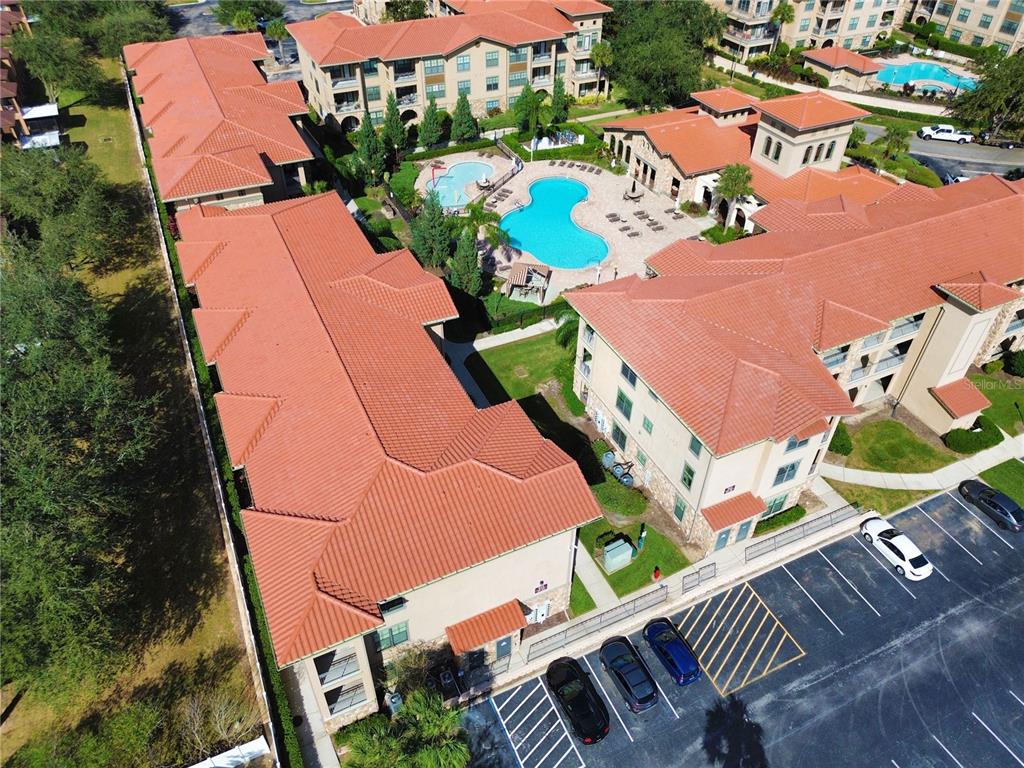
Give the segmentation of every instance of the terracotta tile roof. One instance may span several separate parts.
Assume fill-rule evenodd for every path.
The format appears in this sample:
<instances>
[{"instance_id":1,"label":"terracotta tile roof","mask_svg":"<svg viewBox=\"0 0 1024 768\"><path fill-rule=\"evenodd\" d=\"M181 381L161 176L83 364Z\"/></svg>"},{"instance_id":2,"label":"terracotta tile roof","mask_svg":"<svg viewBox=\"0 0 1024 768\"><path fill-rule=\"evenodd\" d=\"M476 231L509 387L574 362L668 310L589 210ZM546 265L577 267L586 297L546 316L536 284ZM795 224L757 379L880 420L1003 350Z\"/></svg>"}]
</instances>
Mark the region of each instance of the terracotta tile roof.
<instances>
[{"instance_id":1,"label":"terracotta tile roof","mask_svg":"<svg viewBox=\"0 0 1024 768\"><path fill-rule=\"evenodd\" d=\"M518 600L513 600L445 628L453 652L458 655L465 653L524 628L527 624L522 607Z\"/></svg>"},{"instance_id":2,"label":"terracotta tile roof","mask_svg":"<svg viewBox=\"0 0 1024 768\"><path fill-rule=\"evenodd\" d=\"M713 531L723 530L752 517L760 514L766 510L766 505L764 501L748 492L739 495L703 509L701 512Z\"/></svg>"},{"instance_id":3,"label":"terracotta tile roof","mask_svg":"<svg viewBox=\"0 0 1024 768\"><path fill-rule=\"evenodd\" d=\"M447 5L465 14L488 12L500 9L512 12L518 12L525 7L543 5L553 7L565 14L571 16L611 12L611 7L595 0L445 0Z\"/></svg>"},{"instance_id":4,"label":"terracotta tile roof","mask_svg":"<svg viewBox=\"0 0 1024 768\"><path fill-rule=\"evenodd\" d=\"M817 419L804 427L796 431L793 435L799 440L808 439L815 436L823 434L829 430L829 423L824 419Z\"/></svg>"},{"instance_id":5,"label":"terracotta tile roof","mask_svg":"<svg viewBox=\"0 0 1024 768\"><path fill-rule=\"evenodd\" d=\"M761 112L771 116L793 127L801 130L853 121L870 113L820 91L807 92L762 101L757 105Z\"/></svg>"},{"instance_id":6,"label":"terracotta tile roof","mask_svg":"<svg viewBox=\"0 0 1024 768\"><path fill-rule=\"evenodd\" d=\"M152 154L152 161L162 199L175 200L272 183L267 162L278 165L312 159L312 153L290 118L308 110L297 82L266 83L254 62L268 57L267 47L260 33L242 35L184 38L163 42L133 44L125 47L124 53L136 93L143 99L140 111Z\"/></svg>"},{"instance_id":7,"label":"terracotta tile roof","mask_svg":"<svg viewBox=\"0 0 1024 768\"><path fill-rule=\"evenodd\" d=\"M781 199L763 207L750 217L763 228L773 232L794 231L837 231L866 228L868 225L865 206L840 194L833 197L807 202L803 200ZM892 185L887 185L887 189L893 189Z\"/></svg>"},{"instance_id":8,"label":"terracotta tile roof","mask_svg":"<svg viewBox=\"0 0 1024 768\"><path fill-rule=\"evenodd\" d=\"M691 93L691 97L700 103L720 113L725 113L737 111L748 108L759 103L760 99L736 90L730 87L719 88Z\"/></svg>"},{"instance_id":9,"label":"terracotta tile roof","mask_svg":"<svg viewBox=\"0 0 1024 768\"><path fill-rule=\"evenodd\" d=\"M1021 293L1006 286L991 280L982 272L970 272L943 283L938 286L943 291L959 299L970 306L981 311L987 310L1024 297Z\"/></svg>"},{"instance_id":10,"label":"terracotta tile roof","mask_svg":"<svg viewBox=\"0 0 1024 768\"><path fill-rule=\"evenodd\" d=\"M973 382L966 378L962 378L938 387L929 388L929 391L946 411L955 418L958 418L979 412L991 405L991 401L981 392L977 388Z\"/></svg>"},{"instance_id":11,"label":"terracotta tile roof","mask_svg":"<svg viewBox=\"0 0 1024 768\"><path fill-rule=\"evenodd\" d=\"M703 442L718 456L765 439L783 440L816 419L855 412L814 351L818 345L846 343L876 330L882 324L937 306L943 299L933 288L961 275L966 264L979 267L990 281L1003 285L1024 278L1024 260L1017 223L1024 219L1024 184L986 176L938 190L933 198L914 201L880 202L866 208L868 227L848 231L770 232L716 247L690 240L674 244L648 260L659 276L646 280L630 277L567 293L569 302Z\"/></svg>"},{"instance_id":12,"label":"terracotta tile roof","mask_svg":"<svg viewBox=\"0 0 1024 768\"><path fill-rule=\"evenodd\" d=\"M480 39L486 39L511 46L540 41L561 39L567 34L575 31L575 26L552 6L541 2L525 3L514 11L504 10L438 17L378 25L365 26L352 17L339 12L329 13L316 19L289 24L287 29L318 65L332 65L358 62L373 58L388 61L434 55L445 56Z\"/></svg>"},{"instance_id":13,"label":"terracotta tile roof","mask_svg":"<svg viewBox=\"0 0 1024 768\"><path fill-rule=\"evenodd\" d=\"M801 55L805 58L811 60L832 70L847 69L859 74L873 74L881 71L884 67L875 60L866 56L838 46L828 48L804 50Z\"/></svg>"},{"instance_id":14,"label":"terracotta tile roof","mask_svg":"<svg viewBox=\"0 0 1024 768\"><path fill-rule=\"evenodd\" d=\"M849 166L834 172L807 167L788 177L782 177L754 162L748 162L752 172L752 186L757 197L769 203L784 199L811 202L842 196L847 201L864 205L878 201L893 191L897 184L858 166Z\"/></svg>"},{"instance_id":15,"label":"terracotta tile roof","mask_svg":"<svg viewBox=\"0 0 1024 768\"><path fill-rule=\"evenodd\" d=\"M423 326L457 314L443 282L421 270L408 250L376 255L336 194L330 194L229 211L200 205L179 215L179 256L185 281L195 285L201 307L193 312L205 357L216 364L221 386L215 400L232 464L244 466L253 506L242 514L279 664L286 664L381 624L378 602L598 517L600 512L576 464L537 431L515 401L479 411L473 406Z\"/></svg>"}]
</instances>

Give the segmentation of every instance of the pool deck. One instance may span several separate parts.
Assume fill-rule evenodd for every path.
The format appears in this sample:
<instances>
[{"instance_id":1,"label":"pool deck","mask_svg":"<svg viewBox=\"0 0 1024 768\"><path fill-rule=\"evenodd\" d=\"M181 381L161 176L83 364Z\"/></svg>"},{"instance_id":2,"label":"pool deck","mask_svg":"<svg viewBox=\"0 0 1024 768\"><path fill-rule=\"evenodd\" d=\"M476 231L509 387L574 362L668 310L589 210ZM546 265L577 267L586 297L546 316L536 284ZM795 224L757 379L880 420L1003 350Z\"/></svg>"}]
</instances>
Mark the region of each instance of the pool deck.
<instances>
[{"instance_id":1,"label":"pool deck","mask_svg":"<svg viewBox=\"0 0 1024 768\"><path fill-rule=\"evenodd\" d=\"M415 189L424 197L428 195L427 183L431 180L432 174L431 167L432 163L443 163L447 168L462 162L486 162L494 167L491 178L498 178L508 171L512 166L512 162L498 150L482 150L457 153L440 157L435 159L419 162L420 170L415 183ZM463 191L469 199L473 198L481 191L474 180L465 186ZM443 175L442 170L437 171L438 176Z\"/></svg>"},{"instance_id":2,"label":"pool deck","mask_svg":"<svg viewBox=\"0 0 1024 768\"><path fill-rule=\"evenodd\" d=\"M589 190L588 197L573 208L572 217L576 224L604 238L609 247L608 256L599 264L580 269L553 268L551 280L546 298L550 301L563 291L581 284L603 282L631 274L644 274L646 258L677 240L694 237L715 223L711 217L692 218L685 216L676 220L663 212L675 204L668 196L656 194L638 185L638 191L644 191L644 196L637 202L623 200L623 194L632 188L632 178L625 176L616 176L606 169L599 175L564 166L550 166L547 160L529 163L502 188L512 191L495 209L501 216L530 203L529 186L537 180L555 177L570 178L585 184ZM542 263L527 252L507 247L494 256L498 265L513 260ZM661 232L652 231L644 222L652 219L664 226ZM610 213L616 213L627 221L612 223L605 217ZM641 236L631 238L619 229L627 225ZM633 214L645 210L651 218L643 221Z\"/></svg>"}]
</instances>

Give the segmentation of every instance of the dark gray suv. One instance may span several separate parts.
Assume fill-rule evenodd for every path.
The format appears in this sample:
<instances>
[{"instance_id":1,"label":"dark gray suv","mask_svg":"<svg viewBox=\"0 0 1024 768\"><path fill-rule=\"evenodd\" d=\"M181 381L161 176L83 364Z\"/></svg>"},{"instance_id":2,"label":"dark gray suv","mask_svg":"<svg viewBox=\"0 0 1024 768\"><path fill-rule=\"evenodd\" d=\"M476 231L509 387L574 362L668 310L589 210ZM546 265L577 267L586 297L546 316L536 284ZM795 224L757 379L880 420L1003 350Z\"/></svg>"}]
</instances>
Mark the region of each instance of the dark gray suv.
<instances>
[{"instance_id":1,"label":"dark gray suv","mask_svg":"<svg viewBox=\"0 0 1024 768\"><path fill-rule=\"evenodd\" d=\"M1017 532L1024 530L1024 510L1012 498L980 481L974 480L967 480L960 484L959 489L964 498L989 516L1000 528Z\"/></svg>"},{"instance_id":2,"label":"dark gray suv","mask_svg":"<svg viewBox=\"0 0 1024 768\"><path fill-rule=\"evenodd\" d=\"M646 664L628 638L621 636L616 636L604 641L600 651L600 659L602 666L612 678L631 711L637 713L647 710L656 704L658 695L653 678Z\"/></svg>"}]
</instances>

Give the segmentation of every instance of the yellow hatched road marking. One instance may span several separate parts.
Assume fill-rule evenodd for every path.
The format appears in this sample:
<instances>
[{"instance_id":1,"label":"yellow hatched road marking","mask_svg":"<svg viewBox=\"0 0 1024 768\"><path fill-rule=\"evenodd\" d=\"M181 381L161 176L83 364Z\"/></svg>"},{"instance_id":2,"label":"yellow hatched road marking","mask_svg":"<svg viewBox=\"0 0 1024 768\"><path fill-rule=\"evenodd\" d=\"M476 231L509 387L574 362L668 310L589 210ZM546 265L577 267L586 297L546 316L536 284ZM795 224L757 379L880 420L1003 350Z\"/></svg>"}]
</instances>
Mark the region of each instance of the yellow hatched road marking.
<instances>
[{"instance_id":1,"label":"yellow hatched road marking","mask_svg":"<svg viewBox=\"0 0 1024 768\"><path fill-rule=\"evenodd\" d=\"M716 673L716 677L720 675L724 669L732 653L735 649L753 618L758 614L758 606L751 611L746 621L723 659L722 658L721 664ZM767 613L765 613L762 622L767 618ZM763 607L759 599L758 604Z\"/></svg>"},{"instance_id":2,"label":"yellow hatched road marking","mask_svg":"<svg viewBox=\"0 0 1024 768\"><path fill-rule=\"evenodd\" d=\"M714 631L709 638L707 642L707 648L709 648L719 633L726 624L735 607L739 604L741 597L742 589L740 594L739 592L736 597L730 604L729 608L723 617L721 622L716 627Z\"/></svg>"},{"instance_id":3,"label":"yellow hatched road marking","mask_svg":"<svg viewBox=\"0 0 1024 768\"><path fill-rule=\"evenodd\" d=\"M751 601L756 597L751 590L748 595L747 599L740 611L736 616L734 621L725 634L713 654L708 657L706 664L709 668L717 657L719 652L728 640L728 635L743 615Z\"/></svg>"},{"instance_id":4,"label":"yellow hatched road marking","mask_svg":"<svg viewBox=\"0 0 1024 768\"><path fill-rule=\"evenodd\" d=\"M806 654L801 647L770 608L762 599L761 601L762 604L778 625L789 638L797 648L801 656Z\"/></svg>"},{"instance_id":5,"label":"yellow hatched road marking","mask_svg":"<svg viewBox=\"0 0 1024 768\"><path fill-rule=\"evenodd\" d=\"M782 669L806 655L802 650L800 653L788 659L774 668L765 672L750 680L748 684L753 684L767 676L769 673L778 671ZM747 685L747 680L742 684L728 693L735 693ZM789 638L792 643L791 635Z\"/></svg>"},{"instance_id":6,"label":"yellow hatched road marking","mask_svg":"<svg viewBox=\"0 0 1024 768\"><path fill-rule=\"evenodd\" d=\"M780 628L781 626L777 621L772 626L761 647L747 671L747 674L741 682L738 688L742 688L747 682L750 676L753 672L760 658L774 633L776 628Z\"/></svg>"},{"instance_id":7,"label":"yellow hatched road marking","mask_svg":"<svg viewBox=\"0 0 1024 768\"><path fill-rule=\"evenodd\" d=\"M696 605L691 605L685 614L679 622L677 628L681 631L684 624L686 624L688 620Z\"/></svg>"},{"instance_id":8,"label":"yellow hatched road marking","mask_svg":"<svg viewBox=\"0 0 1024 768\"><path fill-rule=\"evenodd\" d=\"M728 602L734 588L730 588L719 603L719 604L712 615L707 622L701 634L693 643L694 648L696 649L704 635L712 625L718 613L724 605Z\"/></svg>"},{"instance_id":9,"label":"yellow hatched road marking","mask_svg":"<svg viewBox=\"0 0 1024 768\"><path fill-rule=\"evenodd\" d=\"M694 628L699 624L701 618L708 607L713 602L713 597L704 601L699 612L694 621ZM683 622L680 622L678 629L685 635L687 634L683 629ZM687 617L691 614L688 611ZM690 609L692 611L695 606Z\"/></svg>"},{"instance_id":10,"label":"yellow hatched road marking","mask_svg":"<svg viewBox=\"0 0 1024 768\"><path fill-rule=\"evenodd\" d=\"M723 688L727 689L741 666L743 661L757 637L761 629L770 616L766 611L763 615L761 620L736 663L728 679L724 684ZM720 668L719 675L723 671Z\"/></svg>"}]
</instances>

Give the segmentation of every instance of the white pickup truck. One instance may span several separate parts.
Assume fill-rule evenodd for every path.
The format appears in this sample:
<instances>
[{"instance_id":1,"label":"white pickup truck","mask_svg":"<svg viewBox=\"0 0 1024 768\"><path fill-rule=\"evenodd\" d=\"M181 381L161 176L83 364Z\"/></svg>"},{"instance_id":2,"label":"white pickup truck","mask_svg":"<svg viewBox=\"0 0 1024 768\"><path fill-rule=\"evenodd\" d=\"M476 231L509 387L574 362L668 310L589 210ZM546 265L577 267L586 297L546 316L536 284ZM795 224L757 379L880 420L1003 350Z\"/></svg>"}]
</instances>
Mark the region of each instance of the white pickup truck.
<instances>
[{"instance_id":1,"label":"white pickup truck","mask_svg":"<svg viewBox=\"0 0 1024 768\"><path fill-rule=\"evenodd\" d=\"M947 141L951 141L961 144L973 141L974 137L969 131L964 131L947 124L938 124L918 129L917 136L922 139L929 140L933 139Z\"/></svg>"}]
</instances>

